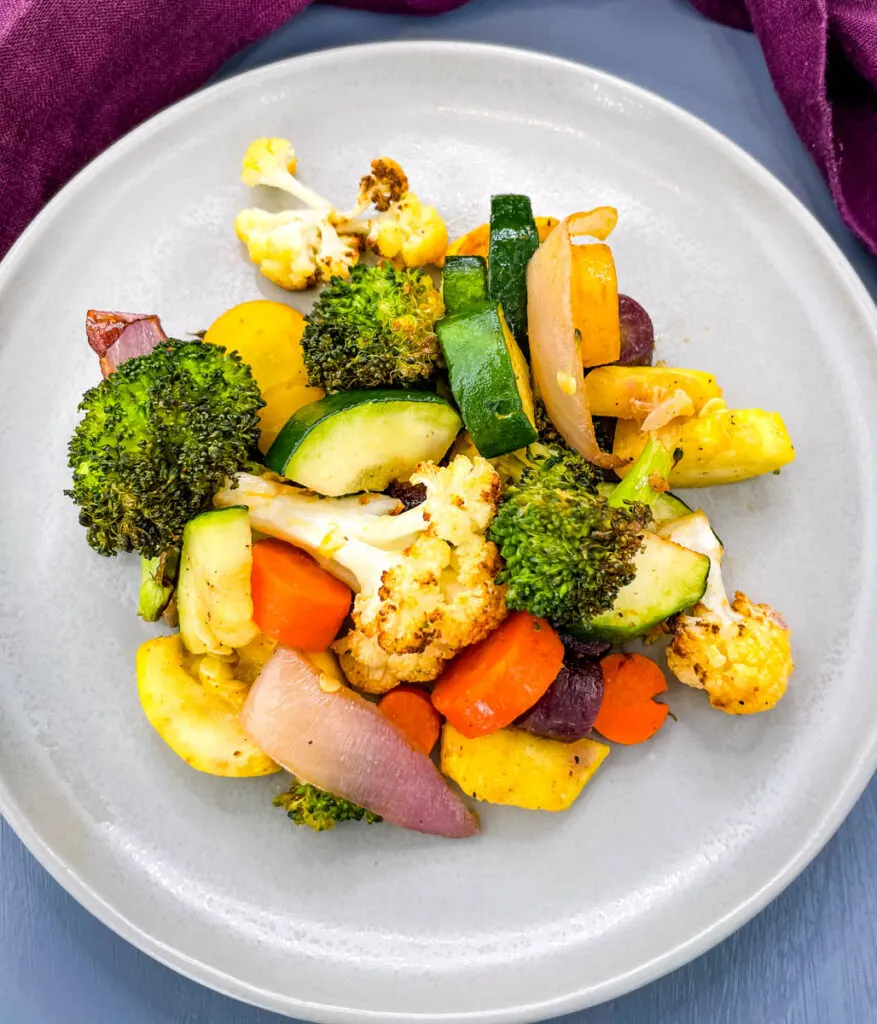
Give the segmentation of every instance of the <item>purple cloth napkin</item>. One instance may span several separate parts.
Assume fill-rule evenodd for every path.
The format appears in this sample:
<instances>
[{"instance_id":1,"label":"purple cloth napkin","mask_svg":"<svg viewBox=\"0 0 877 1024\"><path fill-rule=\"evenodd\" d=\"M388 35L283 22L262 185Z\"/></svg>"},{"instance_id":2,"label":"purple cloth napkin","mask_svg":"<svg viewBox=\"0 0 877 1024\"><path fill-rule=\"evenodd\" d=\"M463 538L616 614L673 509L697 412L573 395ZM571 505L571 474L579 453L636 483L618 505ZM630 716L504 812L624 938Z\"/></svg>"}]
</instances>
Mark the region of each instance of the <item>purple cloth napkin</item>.
<instances>
[{"instance_id":1,"label":"purple cloth napkin","mask_svg":"<svg viewBox=\"0 0 877 1024\"><path fill-rule=\"evenodd\" d=\"M732 27L753 30L759 39L774 85L794 125L828 184L845 223L877 254L877 0L689 0L702 13Z\"/></svg>"},{"instance_id":2,"label":"purple cloth napkin","mask_svg":"<svg viewBox=\"0 0 877 1024\"><path fill-rule=\"evenodd\" d=\"M199 88L233 53L274 29L307 6L310 0L0 0L0 258L47 200L82 166L124 133L160 109ZM353 5L380 11L437 14L460 5L466 0L360 0Z\"/></svg>"}]
</instances>

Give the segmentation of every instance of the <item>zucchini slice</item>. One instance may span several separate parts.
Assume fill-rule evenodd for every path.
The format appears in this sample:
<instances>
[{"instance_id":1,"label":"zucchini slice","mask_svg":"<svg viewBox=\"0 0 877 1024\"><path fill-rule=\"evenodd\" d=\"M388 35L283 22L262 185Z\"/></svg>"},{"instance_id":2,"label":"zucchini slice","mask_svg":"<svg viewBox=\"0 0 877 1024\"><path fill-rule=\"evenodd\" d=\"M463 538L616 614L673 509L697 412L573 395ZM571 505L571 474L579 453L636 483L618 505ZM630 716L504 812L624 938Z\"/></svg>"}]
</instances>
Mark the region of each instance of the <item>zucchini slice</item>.
<instances>
[{"instance_id":1,"label":"zucchini slice","mask_svg":"<svg viewBox=\"0 0 877 1024\"><path fill-rule=\"evenodd\" d=\"M482 256L447 256L445 262L442 280L442 295L445 307L446 315L450 316L463 311L474 305L487 299L487 264Z\"/></svg>"},{"instance_id":2,"label":"zucchini slice","mask_svg":"<svg viewBox=\"0 0 877 1024\"><path fill-rule=\"evenodd\" d=\"M488 270L488 296L502 305L509 328L524 354L528 354L527 303L526 270L529 262L539 245L539 234L533 217L530 199L524 195L507 194L493 196L491 202L490 236Z\"/></svg>"},{"instance_id":3,"label":"zucchini slice","mask_svg":"<svg viewBox=\"0 0 877 1024\"><path fill-rule=\"evenodd\" d=\"M382 491L395 479L407 479L420 461L439 461L447 451L462 426L460 417L447 400L432 392L383 389L336 393L304 406L291 416L269 450L265 462L268 468L322 495L337 496L364 491Z\"/></svg>"},{"instance_id":4,"label":"zucchini slice","mask_svg":"<svg viewBox=\"0 0 877 1024\"><path fill-rule=\"evenodd\" d=\"M710 558L650 533L645 533L643 546L635 560L636 574L632 582L620 590L611 608L592 619L566 630L581 639L600 639L616 643L639 637L670 616L696 604L705 592L710 565Z\"/></svg>"},{"instance_id":5,"label":"zucchini slice","mask_svg":"<svg viewBox=\"0 0 877 1024\"><path fill-rule=\"evenodd\" d=\"M248 510L244 505L203 512L188 522L184 529L177 592L177 600L180 632L185 647L193 654L230 654L232 649L245 646L260 632L253 619L253 605L251 587L252 559L252 537Z\"/></svg>"},{"instance_id":6,"label":"zucchini slice","mask_svg":"<svg viewBox=\"0 0 877 1024\"><path fill-rule=\"evenodd\" d=\"M501 306L493 301L485 301L472 306L464 312L443 319L435 326L447 367L453 395L461 411L464 423L481 455L487 458L493 458L526 446L537 440L532 393L527 363L506 323Z\"/></svg>"}]
</instances>

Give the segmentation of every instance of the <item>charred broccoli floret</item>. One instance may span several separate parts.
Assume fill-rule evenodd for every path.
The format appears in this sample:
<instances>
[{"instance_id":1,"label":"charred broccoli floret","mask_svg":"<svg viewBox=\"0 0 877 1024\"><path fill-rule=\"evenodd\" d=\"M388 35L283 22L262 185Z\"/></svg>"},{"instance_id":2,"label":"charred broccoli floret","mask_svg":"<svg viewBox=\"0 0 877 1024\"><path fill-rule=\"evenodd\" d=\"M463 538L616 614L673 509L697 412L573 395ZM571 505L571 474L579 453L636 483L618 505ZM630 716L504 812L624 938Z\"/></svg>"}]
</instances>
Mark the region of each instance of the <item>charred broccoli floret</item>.
<instances>
[{"instance_id":1,"label":"charred broccoli floret","mask_svg":"<svg viewBox=\"0 0 877 1024\"><path fill-rule=\"evenodd\" d=\"M517 482L508 486L488 535L499 547L505 566L497 580L508 585L506 601L510 609L527 610L560 626L577 624L610 608L619 590L634 579L634 559L641 546L641 532L652 519L648 506L638 501L625 501L617 506L597 494L594 467L573 451L552 445L536 444L527 451L527 465Z\"/></svg>"},{"instance_id":2,"label":"charred broccoli floret","mask_svg":"<svg viewBox=\"0 0 877 1024\"><path fill-rule=\"evenodd\" d=\"M248 465L260 435L258 412L264 403L249 367L236 355L217 345L171 339L150 353L124 362L113 374L85 393L79 407L85 414L69 442L68 463L73 473L72 487L65 492L80 507L79 522L86 528L89 545L105 556L136 549L149 559L179 545L185 523L205 508L227 478Z\"/></svg>"},{"instance_id":3,"label":"charred broccoli floret","mask_svg":"<svg viewBox=\"0 0 877 1024\"><path fill-rule=\"evenodd\" d=\"M307 317L302 346L309 383L330 392L396 385L409 385L429 378L441 363L439 346L433 324L444 313L441 297L429 276L419 270L397 269L389 265L375 266L356 265L347 279L333 278Z\"/></svg>"},{"instance_id":4,"label":"charred broccoli floret","mask_svg":"<svg viewBox=\"0 0 877 1024\"><path fill-rule=\"evenodd\" d=\"M285 810L289 818L298 826L304 825L318 832L333 829L338 822L364 820L368 824L380 823L383 819L378 815L356 804L333 795L310 784L294 779L290 789L274 798L274 806L281 807Z\"/></svg>"}]
</instances>

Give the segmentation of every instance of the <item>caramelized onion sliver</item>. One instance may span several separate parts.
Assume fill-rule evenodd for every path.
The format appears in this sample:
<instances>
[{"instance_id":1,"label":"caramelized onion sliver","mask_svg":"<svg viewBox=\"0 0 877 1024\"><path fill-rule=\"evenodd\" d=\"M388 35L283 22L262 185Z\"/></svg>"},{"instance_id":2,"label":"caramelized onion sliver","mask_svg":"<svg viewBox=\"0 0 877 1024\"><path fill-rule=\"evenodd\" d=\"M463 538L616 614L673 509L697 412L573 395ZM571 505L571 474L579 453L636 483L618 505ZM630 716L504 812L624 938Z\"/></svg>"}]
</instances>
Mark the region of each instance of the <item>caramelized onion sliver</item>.
<instances>
[{"instance_id":1,"label":"caramelized onion sliver","mask_svg":"<svg viewBox=\"0 0 877 1024\"><path fill-rule=\"evenodd\" d=\"M579 234L593 232L592 212L574 214L559 223L529 261L527 273L528 303L528 321L532 370L536 386L550 418L567 443L589 461L603 468L611 468L624 461L599 449L585 389L579 342L575 335L571 291L572 268L571 231Z\"/></svg>"}]
</instances>

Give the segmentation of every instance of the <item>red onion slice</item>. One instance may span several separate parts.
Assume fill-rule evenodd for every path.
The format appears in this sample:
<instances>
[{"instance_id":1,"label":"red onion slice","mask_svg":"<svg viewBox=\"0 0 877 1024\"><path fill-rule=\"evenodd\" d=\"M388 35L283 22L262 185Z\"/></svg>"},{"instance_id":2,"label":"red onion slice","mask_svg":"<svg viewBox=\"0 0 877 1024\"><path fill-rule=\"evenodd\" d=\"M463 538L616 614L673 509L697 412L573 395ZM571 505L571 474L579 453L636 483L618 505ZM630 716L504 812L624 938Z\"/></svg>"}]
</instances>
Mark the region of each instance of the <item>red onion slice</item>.
<instances>
[{"instance_id":1,"label":"red onion slice","mask_svg":"<svg viewBox=\"0 0 877 1024\"><path fill-rule=\"evenodd\" d=\"M244 731L262 751L300 779L381 815L388 822L411 830L454 838L472 837L478 830L477 819L450 788L429 757L412 747L401 731L373 704L345 686L320 674L300 653L279 647L268 661L247 697L240 719Z\"/></svg>"},{"instance_id":2,"label":"red onion slice","mask_svg":"<svg viewBox=\"0 0 877 1024\"><path fill-rule=\"evenodd\" d=\"M88 310L86 317L86 333L89 344L99 357L102 373L105 378L127 360L136 356L148 354L160 343L168 339L157 315L108 311Z\"/></svg>"}]
</instances>

